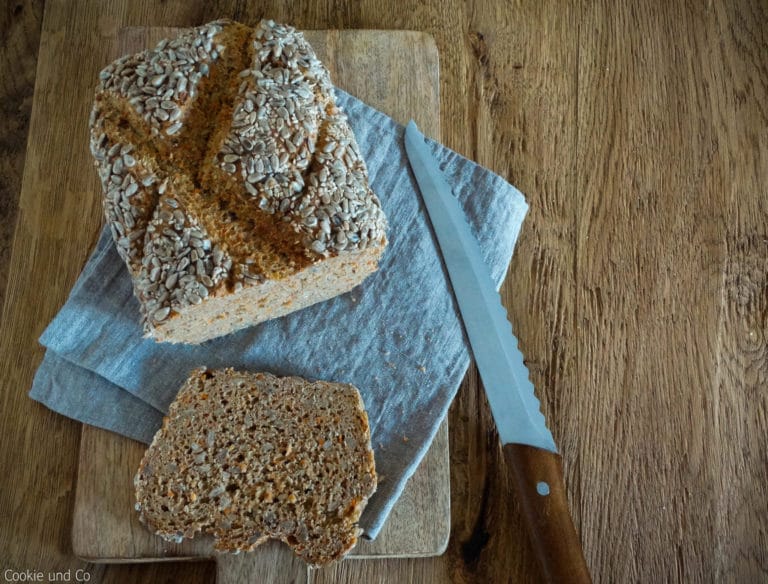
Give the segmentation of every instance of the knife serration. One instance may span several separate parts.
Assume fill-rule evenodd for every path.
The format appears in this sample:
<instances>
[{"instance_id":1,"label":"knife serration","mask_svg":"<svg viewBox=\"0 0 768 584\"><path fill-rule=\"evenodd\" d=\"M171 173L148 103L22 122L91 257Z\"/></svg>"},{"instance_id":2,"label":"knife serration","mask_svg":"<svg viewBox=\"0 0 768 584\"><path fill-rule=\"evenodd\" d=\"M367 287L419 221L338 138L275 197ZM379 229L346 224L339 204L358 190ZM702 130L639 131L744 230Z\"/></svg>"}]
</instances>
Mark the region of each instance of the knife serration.
<instances>
[{"instance_id":1,"label":"knife serration","mask_svg":"<svg viewBox=\"0 0 768 584\"><path fill-rule=\"evenodd\" d=\"M502 444L523 444L558 452L543 415L515 336L476 239L473 235L457 200L415 123L410 120L405 132L406 151L439 244L480 375L482 379Z\"/></svg>"}]
</instances>

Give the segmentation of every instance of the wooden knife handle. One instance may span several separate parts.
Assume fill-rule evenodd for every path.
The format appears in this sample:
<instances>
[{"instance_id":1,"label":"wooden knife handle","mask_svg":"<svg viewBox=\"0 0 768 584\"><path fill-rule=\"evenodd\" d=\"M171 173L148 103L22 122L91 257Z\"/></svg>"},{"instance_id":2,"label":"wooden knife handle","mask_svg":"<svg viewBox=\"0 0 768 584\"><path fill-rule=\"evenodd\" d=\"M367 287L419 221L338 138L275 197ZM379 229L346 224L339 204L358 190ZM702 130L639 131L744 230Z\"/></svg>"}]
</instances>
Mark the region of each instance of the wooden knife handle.
<instances>
[{"instance_id":1,"label":"wooden knife handle","mask_svg":"<svg viewBox=\"0 0 768 584\"><path fill-rule=\"evenodd\" d=\"M591 579L584 558L580 542L568 508L564 483L561 457L557 454L540 448L517 444L508 444L503 446L506 462L511 467L515 481L517 492L532 544L546 582L557 583L590 583Z\"/></svg>"}]
</instances>

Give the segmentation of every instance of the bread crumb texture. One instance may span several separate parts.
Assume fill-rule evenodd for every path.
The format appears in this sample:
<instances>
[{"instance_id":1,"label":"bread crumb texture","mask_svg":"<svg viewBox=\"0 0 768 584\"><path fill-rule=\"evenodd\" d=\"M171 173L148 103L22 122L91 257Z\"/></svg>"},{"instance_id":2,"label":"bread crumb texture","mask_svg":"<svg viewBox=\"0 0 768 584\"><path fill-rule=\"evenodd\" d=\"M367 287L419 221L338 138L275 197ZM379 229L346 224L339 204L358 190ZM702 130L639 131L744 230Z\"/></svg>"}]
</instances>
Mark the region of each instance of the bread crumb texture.
<instances>
[{"instance_id":1,"label":"bread crumb texture","mask_svg":"<svg viewBox=\"0 0 768 584\"><path fill-rule=\"evenodd\" d=\"M377 484L367 416L358 390L352 385L237 371L195 369L182 388L143 459L135 477L136 507L143 523L165 539L177 542L201 532L214 534L216 549L230 552L249 551L270 538L282 540L310 565L323 565L343 557L355 544L361 532L357 522Z\"/></svg>"},{"instance_id":2,"label":"bread crumb texture","mask_svg":"<svg viewBox=\"0 0 768 584\"><path fill-rule=\"evenodd\" d=\"M160 341L197 343L291 312L350 290L375 271L386 244L386 220L378 198L370 189L367 170L345 114L337 107L329 74L302 34L291 27L264 20L254 29L226 19L186 31L174 40L163 40L153 49L120 58L101 71L90 121L90 146L103 187L105 214L118 250L129 269L140 306L145 334Z\"/></svg>"}]
</instances>

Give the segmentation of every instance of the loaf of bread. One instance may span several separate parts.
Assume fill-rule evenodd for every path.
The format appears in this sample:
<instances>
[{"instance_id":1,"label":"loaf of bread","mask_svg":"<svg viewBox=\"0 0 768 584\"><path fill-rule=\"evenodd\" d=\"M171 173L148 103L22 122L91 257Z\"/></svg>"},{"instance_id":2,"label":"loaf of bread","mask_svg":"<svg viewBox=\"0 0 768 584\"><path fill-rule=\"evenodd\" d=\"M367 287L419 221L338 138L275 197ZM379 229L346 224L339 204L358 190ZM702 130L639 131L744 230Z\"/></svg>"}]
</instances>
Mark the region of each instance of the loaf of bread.
<instances>
[{"instance_id":1,"label":"loaf of bread","mask_svg":"<svg viewBox=\"0 0 768 584\"><path fill-rule=\"evenodd\" d=\"M344 113L336 105L329 74L300 31L264 20L255 29L230 21L217 21L188 31L149 50L120 58L102 70L90 121L91 149L104 191L104 208L118 251L129 268L146 335L159 341L197 343L288 313L348 291L377 269L378 261L386 245L386 221L378 199L369 187L367 170Z\"/></svg>"},{"instance_id":2,"label":"loaf of bread","mask_svg":"<svg viewBox=\"0 0 768 584\"><path fill-rule=\"evenodd\" d=\"M201 532L213 533L217 550L247 552L272 537L286 542L296 554L312 565L321 565L343 557L355 544L360 533L357 522L377 483L367 417L359 392L353 385L317 381L313 383L297 377L278 378L270 374L201 369L194 371L181 390L142 461L135 479L137 508L144 523L162 537L177 542Z\"/></svg>"}]
</instances>

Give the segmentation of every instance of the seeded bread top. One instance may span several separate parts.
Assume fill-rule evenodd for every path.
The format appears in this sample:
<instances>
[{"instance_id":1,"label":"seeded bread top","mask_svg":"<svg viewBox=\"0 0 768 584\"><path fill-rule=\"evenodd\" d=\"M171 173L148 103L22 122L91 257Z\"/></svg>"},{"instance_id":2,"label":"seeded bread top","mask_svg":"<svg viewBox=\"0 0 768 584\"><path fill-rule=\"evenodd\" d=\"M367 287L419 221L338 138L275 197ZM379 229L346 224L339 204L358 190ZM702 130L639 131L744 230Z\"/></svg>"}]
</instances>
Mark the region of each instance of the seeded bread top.
<instances>
[{"instance_id":1,"label":"seeded bread top","mask_svg":"<svg viewBox=\"0 0 768 584\"><path fill-rule=\"evenodd\" d=\"M282 278L333 255L386 245L386 221L378 200L368 185L367 170L344 114L336 106L329 74L301 33L290 27L263 20L254 30L231 21L215 21L159 43L155 49L120 58L101 72L91 119L91 148L103 185L105 211L119 251L137 281L137 293L148 314L162 316L209 297L274 278Z\"/></svg>"}]
</instances>

